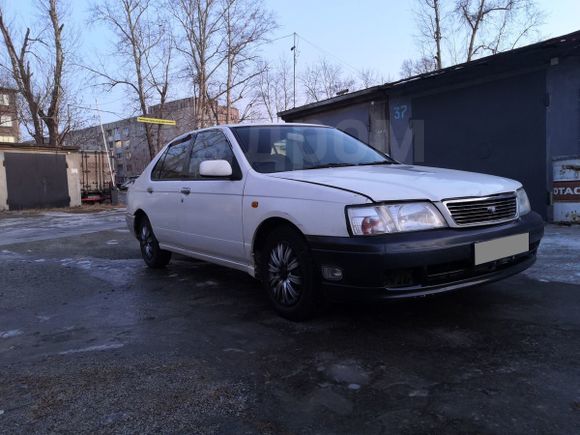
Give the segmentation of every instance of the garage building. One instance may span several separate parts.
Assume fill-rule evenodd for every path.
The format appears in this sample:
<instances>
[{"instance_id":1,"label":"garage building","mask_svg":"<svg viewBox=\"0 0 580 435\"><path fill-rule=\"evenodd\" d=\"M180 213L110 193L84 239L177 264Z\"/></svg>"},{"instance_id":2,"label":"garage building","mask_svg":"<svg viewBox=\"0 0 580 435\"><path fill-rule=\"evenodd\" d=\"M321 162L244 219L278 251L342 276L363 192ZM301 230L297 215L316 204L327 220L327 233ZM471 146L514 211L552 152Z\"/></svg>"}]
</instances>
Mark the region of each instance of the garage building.
<instances>
[{"instance_id":1,"label":"garage building","mask_svg":"<svg viewBox=\"0 0 580 435\"><path fill-rule=\"evenodd\" d=\"M580 155L580 31L531 45L407 79L370 88L288 110L279 114L284 121L317 123L335 126L386 152L403 162L489 173L516 179L524 184L534 208L546 219L552 219L552 160L567 156Z\"/></svg>"},{"instance_id":2,"label":"garage building","mask_svg":"<svg viewBox=\"0 0 580 435\"><path fill-rule=\"evenodd\" d=\"M0 210L16 210L38 208L81 206L80 180L81 170L81 159L78 150L54 150L56 148L4 143L0 145Z\"/></svg>"}]
</instances>

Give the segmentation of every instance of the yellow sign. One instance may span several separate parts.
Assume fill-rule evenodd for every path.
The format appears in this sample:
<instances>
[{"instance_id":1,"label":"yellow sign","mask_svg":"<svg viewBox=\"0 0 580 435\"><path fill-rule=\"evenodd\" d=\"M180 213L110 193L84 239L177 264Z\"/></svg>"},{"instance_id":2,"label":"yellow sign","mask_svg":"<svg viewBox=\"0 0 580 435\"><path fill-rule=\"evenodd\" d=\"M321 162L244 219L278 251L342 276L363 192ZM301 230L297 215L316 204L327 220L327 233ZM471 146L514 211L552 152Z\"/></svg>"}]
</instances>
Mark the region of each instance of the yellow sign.
<instances>
[{"instance_id":1,"label":"yellow sign","mask_svg":"<svg viewBox=\"0 0 580 435\"><path fill-rule=\"evenodd\" d=\"M142 117L138 117L137 120L138 122L155 124L170 125L174 126L176 125L176 121L175 120L171 120L154 118Z\"/></svg>"}]
</instances>

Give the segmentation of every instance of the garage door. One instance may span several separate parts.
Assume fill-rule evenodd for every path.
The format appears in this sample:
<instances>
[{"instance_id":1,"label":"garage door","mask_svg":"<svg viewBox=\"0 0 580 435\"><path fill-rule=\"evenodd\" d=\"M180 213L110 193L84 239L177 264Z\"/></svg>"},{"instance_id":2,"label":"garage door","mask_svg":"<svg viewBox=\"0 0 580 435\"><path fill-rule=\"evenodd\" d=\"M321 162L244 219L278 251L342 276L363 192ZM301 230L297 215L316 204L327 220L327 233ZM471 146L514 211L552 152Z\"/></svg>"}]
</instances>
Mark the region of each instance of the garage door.
<instances>
[{"instance_id":1,"label":"garage door","mask_svg":"<svg viewBox=\"0 0 580 435\"><path fill-rule=\"evenodd\" d=\"M8 197L8 206L10 210L33 208L64 207L70 204L68 189L66 156L53 154L6 153L4 158L6 173Z\"/></svg>"}]
</instances>

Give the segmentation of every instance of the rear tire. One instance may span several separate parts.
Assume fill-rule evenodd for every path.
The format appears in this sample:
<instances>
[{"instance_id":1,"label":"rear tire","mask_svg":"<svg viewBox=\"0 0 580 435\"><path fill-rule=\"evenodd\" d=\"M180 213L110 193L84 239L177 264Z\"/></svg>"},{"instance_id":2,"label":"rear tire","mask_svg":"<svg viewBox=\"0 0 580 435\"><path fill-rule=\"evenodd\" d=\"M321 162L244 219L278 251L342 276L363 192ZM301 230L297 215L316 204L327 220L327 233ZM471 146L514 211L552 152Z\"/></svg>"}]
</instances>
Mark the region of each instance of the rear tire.
<instances>
[{"instance_id":1,"label":"rear tire","mask_svg":"<svg viewBox=\"0 0 580 435\"><path fill-rule=\"evenodd\" d=\"M302 235L290 227L280 227L273 230L267 238L259 256L259 273L262 284L275 310L284 318L295 321L305 320L311 318L317 313L322 301L321 294L317 288L314 276L312 258L307 244Z\"/></svg>"},{"instance_id":2,"label":"rear tire","mask_svg":"<svg viewBox=\"0 0 580 435\"><path fill-rule=\"evenodd\" d=\"M159 246L159 244L153 232L149 219L145 216L140 219L138 227L138 239L140 243L141 253L144 260L148 267L155 269L163 268L170 262L172 253L170 251L162 250Z\"/></svg>"}]
</instances>

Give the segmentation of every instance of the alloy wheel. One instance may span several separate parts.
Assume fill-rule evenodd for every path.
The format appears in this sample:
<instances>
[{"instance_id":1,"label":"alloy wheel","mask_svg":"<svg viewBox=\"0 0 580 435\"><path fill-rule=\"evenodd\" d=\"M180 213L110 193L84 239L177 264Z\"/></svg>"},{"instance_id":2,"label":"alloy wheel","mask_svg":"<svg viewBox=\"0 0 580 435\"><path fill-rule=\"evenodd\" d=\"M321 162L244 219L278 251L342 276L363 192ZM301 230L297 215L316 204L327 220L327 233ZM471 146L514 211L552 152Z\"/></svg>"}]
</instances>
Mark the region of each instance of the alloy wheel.
<instances>
[{"instance_id":1,"label":"alloy wheel","mask_svg":"<svg viewBox=\"0 0 580 435\"><path fill-rule=\"evenodd\" d=\"M154 250L154 241L153 234L149 226L145 224L141 228L141 236L140 240L145 254L148 258L152 258Z\"/></svg>"},{"instance_id":2,"label":"alloy wheel","mask_svg":"<svg viewBox=\"0 0 580 435\"><path fill-rule=\"evenodd\" d=\"M286 243L279 243L271 250L268 265L268 277L270 286L270 290L275 301L285 306L290 306L294 305L299 301L302 291L302 278L300 274L300 265L297 257L290 246Z\"/></svg>"}]
</instances>

